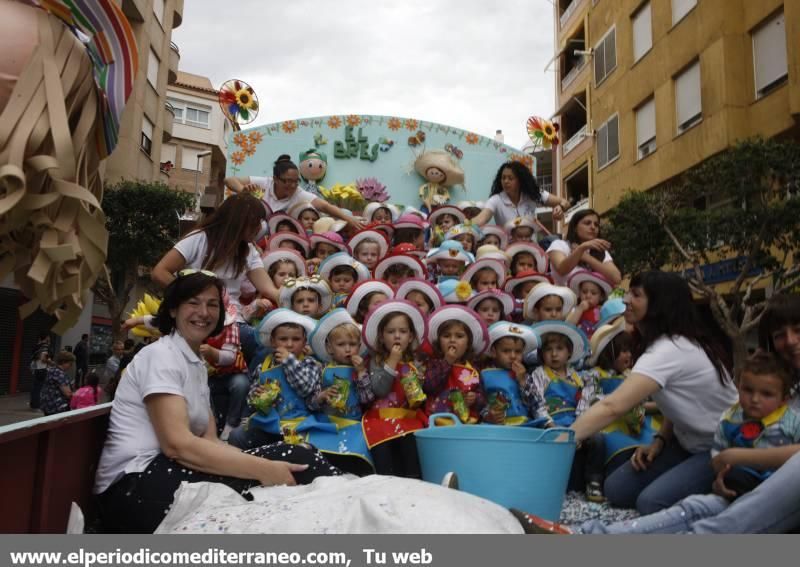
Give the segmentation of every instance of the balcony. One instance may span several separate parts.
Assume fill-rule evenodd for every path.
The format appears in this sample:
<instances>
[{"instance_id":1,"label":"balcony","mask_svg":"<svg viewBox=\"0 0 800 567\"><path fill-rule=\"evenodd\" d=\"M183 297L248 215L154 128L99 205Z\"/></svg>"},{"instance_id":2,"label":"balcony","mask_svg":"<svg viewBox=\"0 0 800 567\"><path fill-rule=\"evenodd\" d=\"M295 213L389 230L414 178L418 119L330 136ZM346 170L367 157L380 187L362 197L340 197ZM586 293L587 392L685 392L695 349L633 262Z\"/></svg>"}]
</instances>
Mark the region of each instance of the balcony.
<instances>
[{"instance_id":1,"label":"balcony","mask_svg":"<svg viewBox=\"0 0 800 567\"><path fill-rule=\"evenodd\" d=\"M173 21L173 29L178 27L182 24L184 5L184 0L175 0L174 8Z\"/></svg>"},{"instance_id":2,"label":"balcony","mask_svg":"<svg viewBox=\"0 0 800 567\"><path fill-rule=\"evenodd\" d=\"M580 144L587 136L589 126L585 125L576 132L576 133L565 142L562 147L562 154L566 155L572 150Z\"/></svg>"},{"instance_id":3,"label":"balcony","mask_svg":"<svg viewBox=\"0 0 800 567\"><path fill-rule=\"evenodd\" d=\"M165 106L162 123L163 132L162 137L162 142L169 142L172 138L173 126L175 118L175 109L169 102L165 102Z\"/></svg>"},{"instance_id":4,"label":"balcony","mask_svg":"<svg viewBox=\"0 0 800 567\"><path fill-rule=\"evenodd\" d=\"M170 42L170 48L168 64L168 85L174 85L177 81L180 56L180 52L178 46L174 42Z\"/></svg>"},{"instance_id":5,"label":"balcony","mask_svg":"<svg viewBox=\"0 0 800 567\"><path fill-rule=\"evenodd\" d=\"M585 0L572 0L566 7L562 13L560 17L560 23L561 29L564 29L567 23L571 17L582 3ZM558 3L563 5L563 1Z\"/></svg>"},{"instance_id":6,"label":"balcony","mask_svg":"<svg viewBox=\"0 0 800 567\"><path fill-rule=\"evenodd\" d=\"M585 66L588 59L587 57L581 57L579 61L564 77L561 81L561 89L562 91L566 90L568 86L572 83Z\"/></svg>"}]
</instances>

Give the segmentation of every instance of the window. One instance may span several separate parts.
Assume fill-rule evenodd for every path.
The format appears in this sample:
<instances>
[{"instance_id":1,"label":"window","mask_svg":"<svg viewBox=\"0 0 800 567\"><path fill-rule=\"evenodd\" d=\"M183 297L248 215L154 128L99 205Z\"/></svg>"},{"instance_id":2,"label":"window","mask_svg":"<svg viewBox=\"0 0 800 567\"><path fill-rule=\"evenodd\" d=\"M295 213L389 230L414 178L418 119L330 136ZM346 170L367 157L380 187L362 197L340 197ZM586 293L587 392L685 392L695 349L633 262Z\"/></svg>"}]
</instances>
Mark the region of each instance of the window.
<instances>
[{"instance_id":1,"label":"window","mask_svg":"<svg viewBox=\"0 0 800 567\"><path fill-rule=\"evenodd\" d=\"M654 97L652 98L636 109L636 126L637 144L638 160L652 153L656 148L656 132L655 109Z\"/></svg>"},{"instance_id":2,"label":"window","mask_svg":"<svg viewBox=\"0 0 800 567\"><path fill-rule=\"evenodd\" d=\"M157 20L163 27L164 19L165 4L165 0L154 0L153 6L153 10Z\"/></svg>"},{"instance_id":3,"label":"window","mask_svg":"<svg viewBox=\"0 0 800 567\"><path fill-rule=\"evenodd\" d=\"M161 163L171 162L174 167L176 164L177 147L172 144L162 144L161 153Z\"/></svg>"},{"instance_id":4,"label":"window","mask_svg":"<svg viewBox=\"0 0 800 567\"><path fill-rule=\"evenodd\" d=\"M617 114L611 118L598 129L597 134L598 169L601 169L619 157L619 134L618 130L619 124L619 119Z\"/></svg>"},{"instance_id":5,"label":"window","mask_svg":"<svg viewBox=\"0 0 800 567\"><path fill-rule=\"evenodd\" d=\"M198 127L210 128L210 116L211 108L203 105L169 98L168 100L173 106L175 110L175 122Z\"/></svg>"},{"instance_id":6,"label":"window","mask_svg":"<svg viewBox=\"0 0 800 567\"><path fill-rule=\"evenodd\" d=\"M672 0L672 22L673 26L682 20L684 16L690 12L694 8L697 3L697 0Z\"/></svg>"},{"instance_id":7,"label":"window","mask_svg":"<svg viewBox=\"0 0 800 567\"><path fill-rule=\"evenodd\" d=\"M204 158L198 159L197 155L206 150L200 149L183 147L181 154L182 158L181 165L182 169L203 172L203 164ZM199 167L197 166L199 161Z\"/></svg>"},{"instance_id":8,"label":"window","mask_svg":"<svg viewBox=\"0 0 800 567\"><path fill-rule=\"evenodd\" d=\"M150 84L157 90L158 86L158 78L159 68L160 62L155 52L151 49L149 50L149 54L147 70L147 79Z\"/></svg>"},{"instance_id":9,"label":"window","mask_svg":"<svg viewBox=\"0 0 800 567\"><path fill-rule=\"evenodd\" d=\"M633 44L633 57L634 61L638 61L643 55L649 51L652 45L651 7L649 1L637 11L632 18Z\"/></svg>"},{"instance_id":10,"label":"window","mask_svg":"<svg viewBox=\"0 0 800 567\"><path fill-rule=\"evenodd\" d=\"M701 80L700 65L699 61L695 61L679 75L675 79L676 112L677 122L677 133L679 134L693 126L701 120L702 116L701 93Z\"/></svg>"},{"instance_id":11,"label":"window","mask_svg":"<svg viewBox=\"0 0 800 567\"><path fill-rule=\"evenodd\" d=\"M788 76L786 35L784 13L781 12L769 19L752 32L752 37L754 60L756 98L760 98L771 91L774 87L784 82Z\"/></svg>"},{"instance_id":12,"label":"window","mask_svg":"<svg viewBox=\"0 0 800 567\"><path fill-rule=\"evenodd\" d=\"M615 28L612 28L609 32L594 48L595 82L597 86L613 71L616 65Z\"/></svg>"},{"instance_id":13,"label":"window","mask_svg":"<svg viewBox=\"0 0 800 567\"><path fill-rule=\"evenodd\" d=\"M151 155L152 148L153 132L154 127L152 122L144 115L142 123L142 129L140 145L143 150L148 154L146 155Z\"/></svg>"}]
</instances>

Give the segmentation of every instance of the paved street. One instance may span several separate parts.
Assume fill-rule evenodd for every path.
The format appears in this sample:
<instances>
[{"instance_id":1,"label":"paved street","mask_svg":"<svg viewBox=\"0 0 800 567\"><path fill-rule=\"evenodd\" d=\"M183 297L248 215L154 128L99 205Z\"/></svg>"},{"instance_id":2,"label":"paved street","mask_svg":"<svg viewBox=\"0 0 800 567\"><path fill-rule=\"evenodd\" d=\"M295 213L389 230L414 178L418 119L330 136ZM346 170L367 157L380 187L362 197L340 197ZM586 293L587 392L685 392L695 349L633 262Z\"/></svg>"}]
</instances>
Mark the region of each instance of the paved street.
<instances>
[{"instance_id":1,"label":"paved street","mask_svg":"<svg viewBox=\"0 0 800 567\"><path fill-rule=\"evenodd\" d=\"M2 426L43 416L43 413L39 410L30 409L28 405L29 397L29 393L22 393L13 395L0 396L0 426Z\"/></svg>"}]
</instances>

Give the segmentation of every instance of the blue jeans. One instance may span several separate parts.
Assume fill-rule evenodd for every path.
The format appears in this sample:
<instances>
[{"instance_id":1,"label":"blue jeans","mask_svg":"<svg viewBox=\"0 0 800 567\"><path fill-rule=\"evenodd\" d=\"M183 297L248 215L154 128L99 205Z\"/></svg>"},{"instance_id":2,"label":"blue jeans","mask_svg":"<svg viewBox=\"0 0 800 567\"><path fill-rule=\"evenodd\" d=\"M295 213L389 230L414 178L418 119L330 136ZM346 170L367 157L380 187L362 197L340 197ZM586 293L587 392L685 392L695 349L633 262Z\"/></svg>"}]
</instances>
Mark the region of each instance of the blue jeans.
<instances>
[{"instance_id":1,"label":"blue jeans","mask_svg":"<svg viewBox=\"0 0 800 567\"><path fill-rule=\"evenodd\" d=\"M708 518L712 518L718 515L728 508L729 503L725 498L712 494L695 494L687 497L671 507L662 510L653 514L630 520L605 525L600 520L593 520L586 522L580 526L580 531L585 534L651 534L655 533L666 534L690 533L695 522Z\"/></svg>"},{"instance_id":2,"label":"blue jeans","mask_svg":"<svg viewBox=\"0 0 800 567\"><path fill-rule=\"evenodd\" d=\"M242 373L219 376L209 376L209 388L212 395L224 394L227 393L228 398L227 411L225 415L225 420L226 424L235 427L239 426L243 418L247 417L247 397L250 385L250 380L247 374Z\"/></svg>"},{"instance_id":3,"label":"blue jeans","mask_svg":"<svg viewBox=\"0 0 800 567\"><path fill-rule=\"evenodd\" d=\"M713 470L710 465L710 455L708 451L692 454L685 450L673 438L645 471L636 471L629 460L606 478L604 489L605 496L614 507L635 508L644 516L669 507L689 495L710 493L714 477Z\"/></svg>"}]
</instances>

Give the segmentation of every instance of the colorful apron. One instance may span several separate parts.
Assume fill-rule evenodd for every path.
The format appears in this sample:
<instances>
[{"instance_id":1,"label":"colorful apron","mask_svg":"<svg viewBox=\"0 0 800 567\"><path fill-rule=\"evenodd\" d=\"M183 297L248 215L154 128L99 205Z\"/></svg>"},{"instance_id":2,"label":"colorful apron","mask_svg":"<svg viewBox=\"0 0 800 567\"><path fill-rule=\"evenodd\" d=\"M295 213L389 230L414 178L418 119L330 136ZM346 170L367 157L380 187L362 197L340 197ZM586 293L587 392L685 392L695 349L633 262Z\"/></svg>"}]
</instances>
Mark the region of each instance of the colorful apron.
<instances>
[{"instance_id":1,"label":"colorful apron","mask_svg":"<svg viewBox=\"0 0 800 567\"><path fill-rule=\"evenodd\" d=\"M304 442L303 437L297 434L296 427L310 414L303 400L288 383L283 365L272 367L273 355L269 355L264 360L259 375L259 384L263 385L268 381L277 383L280 388L280 394L275 403L268 413L258 411L249 418L248 427L256 427L267 433L276 434L282 433L287 443L297 443Z\"/></svg>"},{"instance_id":2,"label":"colorful apron","mask_svg":"<svg viewBox=\"0 0 800 567\"><path fill-rule=\"evenodd\" d=\"M434 396L429 397L426 403L426 413L430 415L443 412L456 414L464 424L474 424L478 422L479 415L475 407L467 407L464 401L463 394L470 392L477 392L480 388L480 375L468 361L465 365L456 364L451 366L445 390Z\"/></svg>"},{"instance_id":3,"label":"colorful apron","mask_svg":"<svg viewBox=\"0 0 800 567\"><path fill-rule=\"evenodd\" d=\"M768 428L780 421L787 409L788 405L783 405L761 420L746 419L742 421L732 421L730 412L726 412L721 421L722 432L731 447L748 448L755 448L757 443L765 434L769 435ZM763 471L744 466L733 467L762 481L769 477L774 471L773 470ZM779 446L793 443L791 439L782 435L767 443L771 446Z\"/></svg>"},{"instance_id":4,"label":"colorful apron","mask_svg":"<svg viewBox=\"0 0 800 567\"><path fill-rule=\"evenodd\" d=\"M625 450L633 449L640 445L647 445L651 443L656 430L654 426L652 416L645 415L643 423L639 422L637 415L632 410L627 415L615 421L602 430L605 437L606 463ZM598 392L604 396L608 396L621 385L625 377L617 374L613 374L598 367L594 367L599 377L598 384Z\"/></svg>"},{"instance_id":5,"label":"colorful apron","mask_svg":"<svg viewBox=\"0 0 800 567\"><path fill-rule=\"evenodd\" d=\"M297 432L306 435L307 441L324 453L351 456L363 459L372 467L372 460L362 427L361 420L362 414L354 380L355 376L355 369L351 366L341 366L329 364L322 372L322 390L327 389L342 379L349 380L349 387L343 411L327 406L329 413L317 412L305 419L297 428Z\"/></svg>"},{"instance_id":6,"label":"colorful apron","mask_svg":"<svg viewBox=\"0 0 800 567\"><path fill-rule=\"evenodd\" d=\"M404 390L400 382L403 377L415 372L421 378L419 371L411 362L397 364L397 374L392 385L392 389L386 397L375 401L371 407L364 415L362 422L364 436L370 449L382 443L404 436L417 430L427 427L427 417L421 408L415 409L409 409Z\"/></svg>"},{"instance_id":7,"label":"colorful apron","mask_svg":"<svg viewBox=\"0 0 800 567\"><path fill-rule=\"evenodd\" d=\"M528 411L523 402L518 382L510 370L498 368L487 368L480 372L480 379L487 398L487 404L490 408L496 401L499 396L503 397L507 403L505 425L522 425L529 421Z\"/></svg>"},{"instance_id":8,"label":"colorful apron","mask_svg":"<svg viewBox=\"0 0 800 567\"><path fill-rule=\"evenodd\" d=\"M549 379L549 383L544 393L545 403L547 404L548 412L558 427L569 427L575 422L577 405L581 398L583 386L583 381L574 370L569 370L566 378L556 376L550 369L545 367L544 371Z\"/></svg>"}]
</instances>

